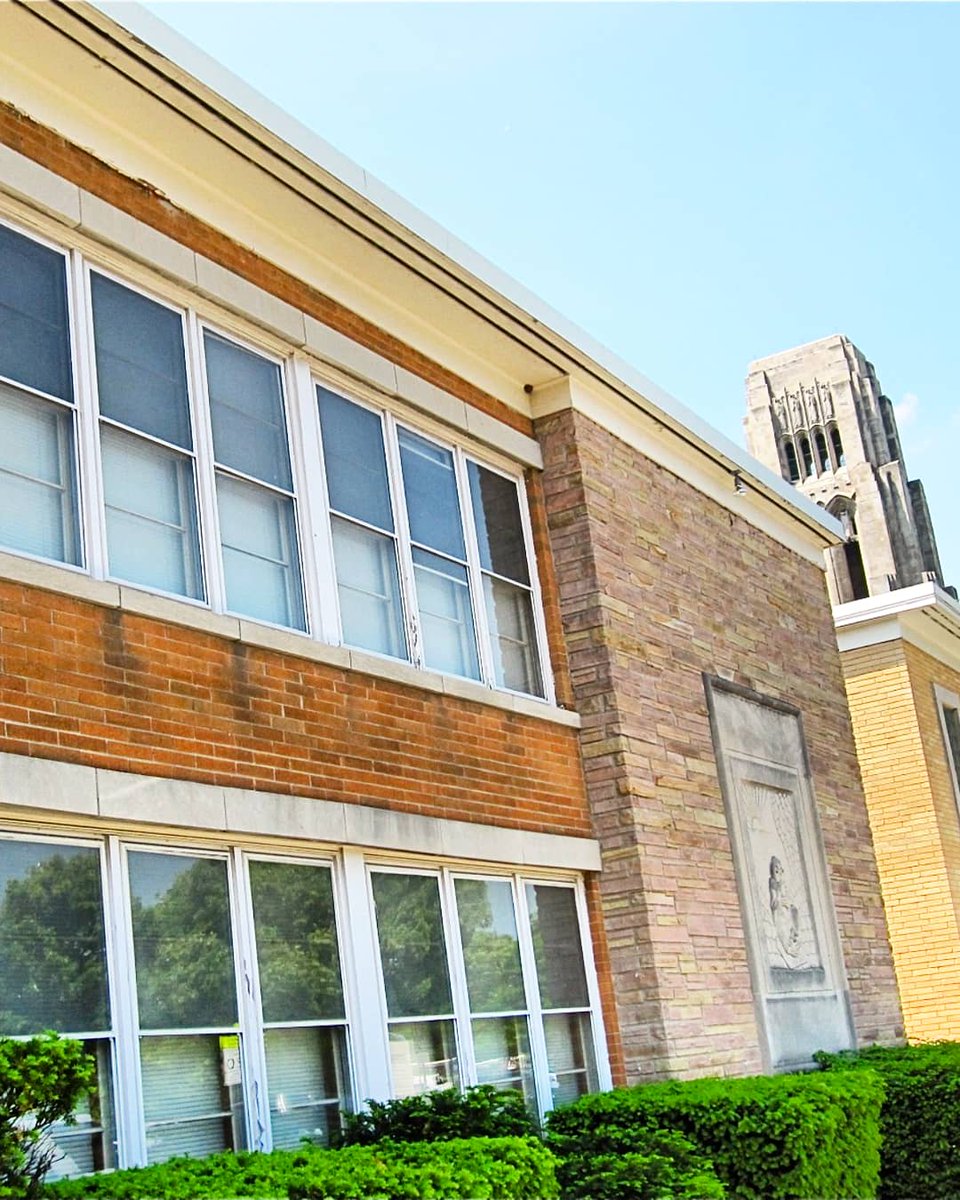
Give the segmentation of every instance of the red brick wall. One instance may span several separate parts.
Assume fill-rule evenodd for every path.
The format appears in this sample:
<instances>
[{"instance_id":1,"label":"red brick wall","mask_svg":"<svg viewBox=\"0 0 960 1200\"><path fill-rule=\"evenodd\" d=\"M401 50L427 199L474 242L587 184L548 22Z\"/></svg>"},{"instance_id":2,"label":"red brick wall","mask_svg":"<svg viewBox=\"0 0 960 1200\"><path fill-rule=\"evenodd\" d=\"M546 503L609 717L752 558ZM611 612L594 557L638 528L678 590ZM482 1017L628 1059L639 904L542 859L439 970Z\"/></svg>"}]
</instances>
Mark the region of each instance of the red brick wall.
<instances>
[{"instance_id":1,"label":"red brick wall","mask_svg":"<svg viewBox=\"0 0 960 1200\"><path fill-rule=\"evenodd\" d=\"M0 750L218 784L370 804L402 811L573 835L590 835L575 730L531 718L264 649L17 584L0 582Z\"/></svg>"},{"instance_id":2,"label":"red brick wall","mask_svg":"<svg viewBox=\"0 0 960 1200\"><path fill-rule=\"evenodd\" d=\"M537 422L546 465L543 483L574 691L584 723L581 738L588 793L605 860L600 882L627 1075L632 1079L657 1074L747 1073L762 1068L744 935L701 673L729 678L801 708L858 1036L862 1042L891 1039L900 1033L900 1015L877 874L823 572L580 415L567 410Z\"/></svg>"}]
</instances>

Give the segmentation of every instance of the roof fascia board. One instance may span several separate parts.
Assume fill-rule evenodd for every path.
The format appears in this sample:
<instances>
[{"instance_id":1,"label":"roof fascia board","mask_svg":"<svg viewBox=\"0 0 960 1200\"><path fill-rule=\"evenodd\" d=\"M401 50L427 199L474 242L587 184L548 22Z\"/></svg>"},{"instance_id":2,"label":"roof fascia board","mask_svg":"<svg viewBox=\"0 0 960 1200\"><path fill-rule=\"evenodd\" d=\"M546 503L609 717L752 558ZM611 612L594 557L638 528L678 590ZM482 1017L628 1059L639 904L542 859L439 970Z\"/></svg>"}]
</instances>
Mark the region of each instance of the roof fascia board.
<instances>
[{"instance_id":1,"label":"roof fascia board","mask_svg":"<svg viewBox=\"0 0 960 1200\"><path fill-rule=\"evenodd\" d=\"M827 545L840 539L840 526L821 509L656 384L386 186L139 5L128 0L84 0L80 3L46 0L41 6L48 21L56 14L60 24L79 15L116 43L124 33L125 53L196 99L207 111L260 144L267 153L302 172L308 171L324 190L377 228L439 274L432 281L449 291L451 281L459 285L455 298L474 306L483 300L483 315L509 337L521 341L532 352L570 374L601 382L658 422L664 428L777 500L783 509L817 532Z\"/></svg>"}]
</instances>

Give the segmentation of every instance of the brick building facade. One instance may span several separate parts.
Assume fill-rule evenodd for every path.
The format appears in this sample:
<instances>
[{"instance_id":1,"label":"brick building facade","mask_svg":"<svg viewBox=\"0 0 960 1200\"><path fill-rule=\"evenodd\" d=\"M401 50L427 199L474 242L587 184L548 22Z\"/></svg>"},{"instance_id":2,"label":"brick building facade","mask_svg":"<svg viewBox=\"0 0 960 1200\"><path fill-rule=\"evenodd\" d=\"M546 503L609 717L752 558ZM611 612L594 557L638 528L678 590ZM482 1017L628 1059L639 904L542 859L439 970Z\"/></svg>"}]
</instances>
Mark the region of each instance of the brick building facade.
<instances>
[{"instance_id":1,"label":"brick building facade","mask_svg":"<svg viewBox=\"0 0 960 1200\"><path fill-rule=\"evenodd\" d=\"M13 4L0 8L0 543L0 1034L54 1027L86 1039L101 1064L97 1103L62 1140L65 1171L325 1135L341 1106L450 1083L516 1086L542 1111L585 1090L655 1074L737 1073L804 1063L818 1046L897 1037L900 1015L823 582L822 553L837 525L635 373L132 5L120 23L93 4Z\"/></svg>"}]
</instances>

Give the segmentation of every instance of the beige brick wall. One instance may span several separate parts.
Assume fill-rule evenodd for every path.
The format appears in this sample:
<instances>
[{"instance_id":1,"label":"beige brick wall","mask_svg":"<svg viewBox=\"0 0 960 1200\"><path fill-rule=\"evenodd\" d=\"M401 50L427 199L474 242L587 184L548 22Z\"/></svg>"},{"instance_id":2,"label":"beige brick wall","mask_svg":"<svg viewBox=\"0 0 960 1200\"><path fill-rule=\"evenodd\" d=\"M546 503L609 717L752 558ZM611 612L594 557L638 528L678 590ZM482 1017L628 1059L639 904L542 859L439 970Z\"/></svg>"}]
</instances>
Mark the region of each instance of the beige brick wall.
<instances>
[{"instance_id":1,"label":"beige brick wall","mask_svg":"<svg viewBox=\"0 0 960 1200\"><path fill-rule=\"evenodd\" d=\"M716 674L799 706L803 715L825 848L858 1035L861 1041L891 1040L900 1034L900 1016L880 892L823 573L582 416L567 410L537 422L545 460L544 489L573 685L584 724L581 741L594 823L605 853L601 887L628 1079L660 1074L748 1073L762 1068L741 913L701 674Z\"/></svg>"},{"instance_id":2,"label":"beige brick wall","mask_svg":"<svg viewBox=\"0 0 960 1200\"><path fill-rule=\"evenodd\" d=\"M906 642L896 641L843 653L843 665L885 900L907 1036L916 1040L960 1037L960 931L957 920L960 903L960 823L935 700L934 683L960 694L960 673Z\"/></svg>"}]
</instances>

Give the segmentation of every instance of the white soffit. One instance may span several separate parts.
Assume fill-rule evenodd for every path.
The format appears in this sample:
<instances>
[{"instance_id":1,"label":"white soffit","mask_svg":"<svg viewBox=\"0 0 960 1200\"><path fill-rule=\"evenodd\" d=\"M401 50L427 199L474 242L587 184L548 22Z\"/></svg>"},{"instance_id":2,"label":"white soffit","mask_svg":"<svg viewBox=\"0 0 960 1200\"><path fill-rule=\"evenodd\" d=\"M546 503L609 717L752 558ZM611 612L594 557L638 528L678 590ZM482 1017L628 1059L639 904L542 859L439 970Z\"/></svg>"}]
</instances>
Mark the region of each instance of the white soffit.
<instances>
[{"instance_id":1,"label":"white soffit","mask_svg":"<svg viewBox=\"0 0 960 1200\"><path fill-rule=\"evenodd\" d=\"M0 4L0 95L135 178L151 180L170 199L436 360L521 412L531 413L524 386L541 387L568 374L655 422L665 443L675 439L732 475L737 471L757 498L772 504L822 545L839 541L840 526L826 513L663 390L134 2L9 2Z\"/></svg>"},{"instance_id":2,"label":"white soffit","mask_svg":"<svg viewBox=\"0 0 960 1200\"><path fill-rule=\"evenodd\" d=\"M960 670L960 604L933 582L925 583L837 606L833 610L839 649L844 652L899 640L909 643L955 670Z\"/></svg>"}]
</instances>

